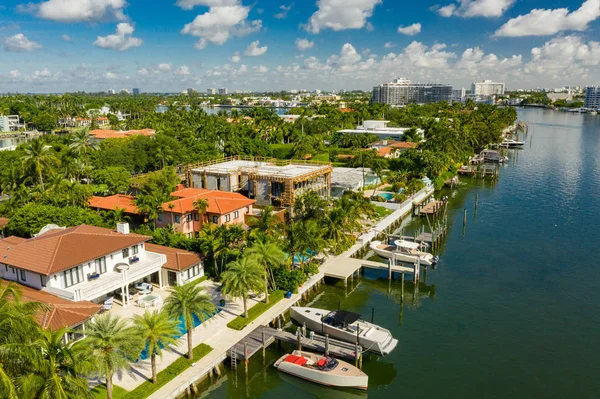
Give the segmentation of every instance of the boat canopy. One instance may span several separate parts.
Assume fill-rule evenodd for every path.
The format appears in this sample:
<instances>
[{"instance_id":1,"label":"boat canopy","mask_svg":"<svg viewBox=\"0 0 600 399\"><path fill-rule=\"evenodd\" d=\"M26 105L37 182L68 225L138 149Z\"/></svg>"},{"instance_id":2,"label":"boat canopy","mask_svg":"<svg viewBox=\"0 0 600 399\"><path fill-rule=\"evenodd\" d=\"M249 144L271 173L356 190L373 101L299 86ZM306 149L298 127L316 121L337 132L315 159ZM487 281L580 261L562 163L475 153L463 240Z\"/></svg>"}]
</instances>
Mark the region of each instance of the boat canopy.
<instances>
[{"instance_id":1,"label":"boat canopy","mask_svg":"<svg viewBox=\"0 0 600 399\"><path fill-rule=\"evenodd\" d=\"M330 316L334 318L335 322L340 323L346 325L352 324L353 323L360 319L360 315L356 313L351 312L342 310L338 310L329 315Z\"/></svg>"},{"instance_id":2,"label":"boat canopy","mask_svg":"<svg viewBox=\"0 0 600 399\"><path fill-rule=\"evenodd\" d=\"M413 242L402 240L396 240L395 243L396 246L399 247L411 249L419 249L420 245L421 244Z\"/></svg>"}]
</instances>

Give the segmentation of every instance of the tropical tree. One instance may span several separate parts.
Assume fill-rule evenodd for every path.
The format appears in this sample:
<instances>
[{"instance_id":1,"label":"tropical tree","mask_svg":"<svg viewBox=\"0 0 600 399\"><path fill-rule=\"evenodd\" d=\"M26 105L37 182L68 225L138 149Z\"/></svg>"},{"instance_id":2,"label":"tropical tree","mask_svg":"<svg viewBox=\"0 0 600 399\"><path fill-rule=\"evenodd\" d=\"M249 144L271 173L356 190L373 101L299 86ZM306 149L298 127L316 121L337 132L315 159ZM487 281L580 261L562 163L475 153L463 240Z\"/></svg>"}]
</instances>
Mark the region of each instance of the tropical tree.
<instances>
[{"instance_id":1,"label":"tropical tree","mask_svg":"<svg viewBox=\"0 0 600 399\"><path fill-rule=\"evenodd\" d=\"M260 265L255 257L244 256L239 259L228 263L227 269L222 275L222 292L227 296L234 298L243 298L244 316L248 319L248 313L247 300L250 292L260 292L265 290L265 282L263 277L265 273L263 266Z\"/></svg>"},{"instance_id":2,"label":"tropical tree","mask_svg":"<svg viewBox=\"0 0 600 399\"><path fill-rule=\"evenodd\" d=\"M291 233L291 244L292 254L298 254L300 257L301 264L304 265L305 257L308 252L319 252L325 247L325 243L322 237L325 229L320 226L317 220L309 219L311 220L304 220L294 224Z\"/></svg>"},{"instance_id":3,"label":"tropical tree","mask_svg":"<svg viewBox=\"0 0 600 399\"><path fill-rule=\"evenodd\" d=\"M83 155L84 159L84 164L86 172L87 184L90 184L89 159L90 153L98 149L98 145L90 135L89 133L89 129L85 128L77 131L74 135L71 140L70 148L78 154Z\"/></svg>"},{"instance_id":4,"label":"tropical tree","mask_svg":"<svg viewBox=\"0 0 600 399\"><path fill-rule=\"evenodd\" d=\"M115 228L118 223L127 221L131 218L126 214L126 210L123 208L115 207L114 210L110 211L103 212L102 216L105 222L113 228Z\"/></svg>"},{"instance_id":5,"label":"tropical tree","mask_svg":"<svg viewBox=\"0 0 600 399\"><path fill-rule=\"evenodd\" d=\"M113 395L113 374L129 367L132 361L138 357L143 347L143 343L142 338L133 327L129 326L127 322L119 317L108 313L103 315L97 316L89 326L86 332L85 345L90 350L90 354L95 360L95 371L101 377L106 378L107 395L107 399L112 399Z\"/></svg>"},{"instance_id":6,"label":"tropical tree","mask_svg":"<svg viewBox=\"0 0 600 399\"><path fill-rule=\"evenodd\" d=\"M196 209L201 219L204 224L204 220L206 212L208 208L209 204L208 200L205 198L197 198L193 203L194 208Z\"/></svg>"},{"instance_id":7,"label":"tropical tree","mask_svg":"<svg viewBox=\"0 0 600 399\"><path fill-rule=\"evenodd\" d=\"M281 221L275 214L273 206L269 205L262 209L260 215L255 217L251 218L248 223L253 230L253 232L258 232L264 237L271 236L276 232L277 228ZM254 233L255 237L259 233Z\"/></svg>"},{"instance_id":8,"label":"tropical tree","mask_svg":"<svg viewBox=\"0 0 600 399\"><path fill-rule=\"evenodd\" d=\"M55 158L51 151L51 147L46 145L41 139L37 139L30 142L25 148L22 160L23 164L26 168L33 169L39 180L39 184L43 192L45 190L43 176L44 170L50 167L55 160Z\"/></svg>"},{"instance_id":9,"label":"tropical tree","mask_svg":"<svg viewBox=\"0 0 600 399\"><path fill-rule=\"evenodd\" d=\"M167 313L178 319L183 319L187 334L188 348L188 359L193 360L193 347L192 337L194 317L202 321L208 319L210 314L214 313L216 308L212 301L210 296L202 293L203 288L194 282L191 282L181 286L172 287L170 296L165 301L164 308Z\"/></svg>"},{"instance_id":10,"label":"tropical tree","mask_svg":"<svg viewBox=\"0 0 600 399\"><path fill-rule=\"evenodd\" d=\"M72 342L66 343L64 337L68 331L65 327L54 331L48 330L42 330L38 339L32 343L32 348L40 355L35 357L29 373L17 378L16 386L23 398L41 398L64 399L91 397L86 379L81 377L83 370L83 363L77 361L75 352L81 347Z\"/></svg>"},{"instance_id":11,"label":"tropical tree","mask_svg":"<svg viewBox=\"0 0 600 399\"><path fill-rule=\"evenodd\" d=\"M277 244L264 240L256 240L252 247L248 248L246 254L251 257L254 257L257 262L264 267L264 284L265 302L268 303L268 277L271 275L272 287L275 288L274 280L272 277L272 269L281 265L285 259L285 254Z\"/></svg>"},{"instance_id":12,"label":"tropical tree","mask_svg":"<svg viewBox=\"0 0 600 399\"><path fill-rule=\"evenodd\" d=\"M177 342L178 323L170 317L172 316L166 312L160 312L156 310L149 312L147 309L143 315L133 315L133 325L138 335L142 337L146 344L146 351L150 354L152 373L152 380L155 385L157 382L156 356L162 356L162 349Z\"/></svg>"}]
</instances>

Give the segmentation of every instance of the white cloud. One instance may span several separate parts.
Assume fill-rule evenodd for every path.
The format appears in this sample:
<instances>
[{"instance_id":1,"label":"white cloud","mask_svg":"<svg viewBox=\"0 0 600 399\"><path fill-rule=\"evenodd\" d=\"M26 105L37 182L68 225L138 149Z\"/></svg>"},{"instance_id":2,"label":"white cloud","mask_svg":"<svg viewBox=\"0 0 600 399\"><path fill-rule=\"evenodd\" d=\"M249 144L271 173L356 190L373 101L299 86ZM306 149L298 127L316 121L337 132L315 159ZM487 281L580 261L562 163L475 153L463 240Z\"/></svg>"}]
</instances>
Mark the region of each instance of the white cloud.
<instances>
[{"instance_id":1,"label":"white cloud","mask_svg":"<svg viewBox=\"0 0 600 399\"><path fill-rule=\"evenodd\" d=\"M358 53L353 45L349 43L345 43L342 47L341 51L339 55L334 55L330 56L326 64L333 67L342 69L346 69L353 66L359 62L363 58Z\"/></svg>"},{"instance_id":2,"label":"white cloud","mask_svg":"<svg viewBox=\"0 0 600 399\"><path fill-rule=\"evenodd\" d=\"M325 29L331 29L335 31L350 29L362 29L367 23L367 19L372 16L374 8L383 1L381 0L318 0L317 5L319 8L310 18L305 27L308 32L316 34Z\"/></svg>"},{"instance_id":3,"label":"white cloud","mask_svg":"<svg viewBox=\"0 0 600 399\"><path fill-rule=\"evenodd\" d=\"M184 65L181 65L174 73L177 75L186 76L191 74L190 69L188 66Z\"/></svg>"},{"instance_id":4,"label":"white cloud","mask_svg":"<svg viewBox=\"0 0 600 399\"><path fill-rule=\"evenodd\" d=\"M261 65L257 66L256 65L253 69L253 71L257 73L264 74L268 72L269 70L269 68L265 66Z\"/></svg>"},{"instance_id":5,"label":"white cloud","mask_svg":"<svg viewBox=\"0 0 600 399\"><path fill-rule=\"evenodd\" d=\"M102 48L123 51L135 47L142 46L143 40L132 36L134 31L134 27L128 23L119 23L116 29L116 33L104 37L98 36L94 44L95 45Z\"/></svg>"},{"instance_id":6,"label":"white cloud","mask_svg":"<svg viewBox=\"0 0 600 399\"><path fill-rule=\"evenodd\" d=\"M260 47L260 43L258 40L253 42L245 49L244 55L253 57L260 56L266 53L268 49L268 47L266 46Z\"/></svg>"},{"instance_id":7,"label":"white cloud","mask_svg":"<svg viewBox=\"0 0 600 399\"><path fill-rule=\"evenodd\" d=\"M33 41L29 40L26 36L21 33L19 33L4 39L4 50L12 52L28 52L42 47L41 45Z\"/></svg>"},{"instance_id":8,"label":"white cloud","mask_svg":"<svg viewBox=\"0 0 600 399\"><path fill-rule=\"evenodd\" d=\"M167 72L171 70L172 69L172 65L168 63L162 63L157 66L158 71L163 72Z\"/></svg>"},{"instance_id":9,"label":"white cloud","mask_svg":"<svg viewBox=\"0 0 600 399\"><path fill-rule=\"evenodd\" d=\"M112 72L107 72L102 75L105 79L115 80L113 79L118 79L118 75Z\"/></svg>"},{"instance_id":10,"label":"white cloud","mask_svg":"<svg viewBox=\"0 0 600 399\"><path fill-rule=\"evenodd\" d=\"M222 45L230 38L236 36L244 36L254 32L259 31L262 27L262 21L258 20L248 21L249 7L242 6L237 0L235 5L217 5L211 6L207 12L196 17L192 22L185 25L181 32L183 34L187 34L200 38L194 47L201 49L206 48L208 42L218 45ZM220 2L216 0L210 2L216 4ZM208 4L210 1L205 1L201 4ZM231 2L223 2L223 4L227 4ZM194 1L195 5L200 2Z\"/></svg>"},{"instance_id":11,"label":"white cloud","mask_svg":"<svg viewBox=\"0 0 600 399\"><path fill-rule=\"evenodd\" d=\"M292 8L294 3L292 3L288 6L284 5L279 6L280 12L274 15L274 18L279 19L283 19L287 18L289 12Z\"/></svg>"},{"instance_id":12,"label":"white cloud","mask_svg":"<svg viewBox=\"0 0 600 399\"><path fill-rule=\"evenodd\" d=\"M20 77L21 76L20 71L15 69L16 70L11 70L9 73L11 77L11 78L16 79Z\"/></svg>"},{"instance_id":13,"label":"white cloud","mask_svg":"<svg viewBox=\"0 0 600 399\"><path fill-rule=\"evenodd\" d=\"M494 36L498 37L505 36L511 37L532 36L552 35L559 32L572 30L577 31L583 31L587 29L589 24L600 17L600 0L586 0L579 9L569 13L568 8L550 9L535 9L526 15L522 15L512 19L507 22L495 32Z\"/></svg>"},{"instance_id":14,"label":"white cloud","mask_svg":"<svg viewBox=\"0 0 600 399\"><path fill-rule=\"evenodd\" d=\"M66 34L63 34L61 37L63 40L68 42L72 40L70 36Z\"/></svg>"},{"instance_id":15,"label":"white cloud","mask_svg":"<svg viewBox=\"0 0 600 399\"><path fill-rule=\"evenodd\" d=\"M143 67L138 70L137 73L140 76L146 76L150 74L150 70L149 72L148 68Z\"/></svg>"},{"instance_id":16,"label":"white cloud","mask_svg":"<svg viewBox=\"0 0 600 399\"><path fill-rule=\"evenodd\" d=\"M392 48L396 46L397 45L391 42L387 42L384 44L384 48L388 49Z\"/></svg>"},{"instance_id":17,"label":"white cloud","mask_svg":"<svg viewBox=\"0 0 600 399\"><path fill-rule=\"evenodd\" d=\"M240 0L177 0L176 5L185 10L190 10L197 6L216 7L231 6L240 4Z\"/></svg>"},{"instance_id":18,"label":"white cloud","mask_svg":"<svg viewBox=\"0 0 600 399\"><path fill-rule=\"evenodd\" d=\"M420 23L416 23L409 26L403 27L405 26L399 26L398 29L398 33L404 34L409 36L413 36L421 32L422 27Z\"/></svg>"},{"instance_id":19,"label":"white cloud","mask_svg":"<svg viewBox=\"0 0 600 399\"><path fill-rule=\"evenodd\" d=\"M127 5L126 0L49 0L36 4L32 4L29 8L37 11L36 15L41 18L54 21L70 23L71 22L98 22L112 20L124 20L123 8Z\"/></svg>"},{"instance_id":20,"label":"white cloud","mask_svg":"<svg viewBox=\"0 0 600 399\"><path fill-rule=\"evenodd\" d=\"M514 4L516 0L458 0L458 4L454 3L441 7L437 8L437 12L440 16L447 17L455 16L466 17L487 17L485 18L499 17Z\"/></svg>"},{"instance_id":21,"label":"white cloud","mask_svg":"<svg viewBox=\"0 0 600 399\"><path fill-rule=\"evenodd\" d=\"M307 39L302 39L298 38L295 42L296 48L301 51L303 51L313 47L314 45L314 41L310 41Z\"/></svg>"},{"instance_id":22,"label":"white cloud","mask_svg":"<svg viewBox=\"0 0 600 399\"><path fill-rule=\"evenodd\" d=\"M241 58L239 54L239 52L236 52L232 55L231 60L232 62L236 63L240 62Z\"/></svg>"}]
</instances>

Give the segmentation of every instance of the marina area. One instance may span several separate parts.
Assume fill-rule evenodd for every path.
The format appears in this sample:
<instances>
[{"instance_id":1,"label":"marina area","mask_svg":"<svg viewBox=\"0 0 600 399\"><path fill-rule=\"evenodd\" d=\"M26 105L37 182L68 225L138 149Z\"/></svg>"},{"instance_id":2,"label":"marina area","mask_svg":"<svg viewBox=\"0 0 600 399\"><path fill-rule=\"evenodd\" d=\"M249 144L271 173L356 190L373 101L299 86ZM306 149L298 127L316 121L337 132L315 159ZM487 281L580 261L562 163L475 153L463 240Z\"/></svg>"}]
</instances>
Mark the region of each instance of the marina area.
<instances>
[{"instance_id":1,"label":"marina area","mask_svg":"<svg viewBox=\"0 0 600 399\"><path fill-rule=\"evenodd\" d=\"M500 166L498 181L461 177L461 185L453 191L445 190L440 194L449 197L447 208L447 234L436 252L441 257L435 270L423 270L418 284L408 272L388 281L388 271L361 267L362 273L348 273L348 279L326 277L327 267L322 267L319 287L306 293L301 287L298 298L313 307L328 309L340 308L358 313L379 325L390 330L399 343L392 353L384 357L365 354L361 368L369 377L369 390L365 393L330 390L280 373L271 365L284 353L295 349L296 327L288 323L281 324L289 337L280 350L274 340L266 349L263 358L261 346L250 361L246 373L243 367L221 367L221 376L214 375L200 384L198 397L235 398L292 396L296 398L357 397L385 398L400 393L419 398L438 396L465 397L475 390L485 397L539 397L558 398L574 395L586 397L600 388L593 374L600 348L594 338L594 322L600 314L591 297L599 281L594 269L595 239L589 235L572 235L573 228L591 231L599 227L600 165L596 155L600 152L600 122L588 115L557 113L541 110L519 109L519 118L532 122L533 145L526 144L515 160L514 150L506 150L510 161ZM399 238L426 234L427 219L414 217L392 233ZM547 249L563 245L576 246L577 252L552 252ZM365 252L364 260L383 263L384 259ZM284 308L285 299L274 307ZM267 320L275 331L278 326Z\"/></svg>"}]
</instances>

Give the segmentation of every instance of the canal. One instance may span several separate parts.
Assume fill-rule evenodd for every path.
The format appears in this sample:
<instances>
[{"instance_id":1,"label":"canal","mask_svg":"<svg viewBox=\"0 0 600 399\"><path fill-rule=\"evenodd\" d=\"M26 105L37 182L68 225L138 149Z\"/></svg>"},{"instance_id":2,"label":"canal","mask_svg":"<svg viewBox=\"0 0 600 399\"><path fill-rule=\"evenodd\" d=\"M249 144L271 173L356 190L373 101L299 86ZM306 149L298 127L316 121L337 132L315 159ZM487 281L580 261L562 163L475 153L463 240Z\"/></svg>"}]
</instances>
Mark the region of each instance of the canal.
<instances>
[{"instance_id":1,"label":"canal","mask_svg":"<svg viewBox=\"0 0 600 399\"><path fill-rule=\"evenodd\" d=\"M259 353L252 361L247 381L241 366L237 373L227 372L223 378L203 385L203 396L214 398L348 398L352 397L463 398L468 397L501 398L597 398L600 394L600 308L598 298L600 287L600 147L600 116L520 109L518 118L531 123L524 150L508 150L509 163L501 168L498 182L462 179L466 184L449 194L449 231L437 269L428 273L417 289L407 282L402 302L399 281L388 284L386 273L370 272L346 298L343 286L328 286L313 306L335 309L340 301L342 308L359 312L368 320L375 307L375 322L391 330L400 343L396 350L386 358L366 357L362 368L370 377L370 389L365 393L335 391L279 374L271 365L281 354L273 344L264 362ZM466 230L462 228L464 208L468 214ZM474 216L475 194L479 196L478 211Z\"/></svg>"}]
</instances>

